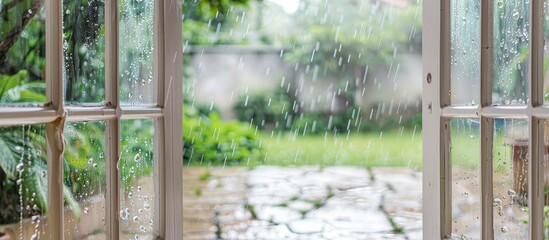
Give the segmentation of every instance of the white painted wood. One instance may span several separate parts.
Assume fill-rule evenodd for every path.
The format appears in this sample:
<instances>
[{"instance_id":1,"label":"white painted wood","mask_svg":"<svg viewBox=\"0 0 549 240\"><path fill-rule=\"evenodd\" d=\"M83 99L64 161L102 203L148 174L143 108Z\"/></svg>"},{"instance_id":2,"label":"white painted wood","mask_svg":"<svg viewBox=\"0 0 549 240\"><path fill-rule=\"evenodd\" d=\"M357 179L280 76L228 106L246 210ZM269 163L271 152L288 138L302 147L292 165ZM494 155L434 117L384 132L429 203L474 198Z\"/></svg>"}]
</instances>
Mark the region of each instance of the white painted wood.
<instances>
[{"instance_id":1,"label":"white painted wood","mask_svg":"<svg viewBox=\"0 0 549 240\"><path fill-rule=\"evenodd\" d=\"M423 3L423 46L422 50L423 58L423 104L422 108L423 124L423 178L423 239L440 239L448 233L443 232L443 198L442 189L445 185L443 182L445 179L441 170L444 166L440 160L443 153L441 121L441 80L442 76L441 69L441 1L435 0L425 0Z\"/></svg>"},{"instance_id":2,"label":"white painted wood","mask_svg":"<svg viewBox=\"0 0 549 240\"><path fill-rule=\"evenodd\" d=\"M107 115L112 118L108 118L105 134L106 176L107 189L106 192L106 224L107 228L106 237L113 240L119 239L119 233L120 229L119 222L120 202L119 204L120 178L118 168L118 164L120 160L120 121L121 116L118 81L119 75L118 63L119 59L118 25L119 21L118 17L119 11L118 7L119 1L115 0L106 0L105 3L105 97L108 109L100 112L90 112L89 107L84 110L77 109L69 110L69 119L74 118L80 121L83 117L90 119L99 116L103 116Z\"/></svg>"},{"instance_id":3,"label":"white painted wood","mask_svg":"<svg viewBox=\"0 0 549 240\"><path fill-rule=\"evenodd\" d=\"M63 102L63 58L62 43L63 39L62 24L62 0L50 0L46 2L46 68L46 98L47 103L52 109L56 111L56 118L52 121L46 124L47 153L48 175L48 210L47 214L48 222L48 235L50 239L54 239L63 240L63 216L64 212L63 189L63 155L64 146L62 139L64 125Z\"/></svg>"}]
</instances>

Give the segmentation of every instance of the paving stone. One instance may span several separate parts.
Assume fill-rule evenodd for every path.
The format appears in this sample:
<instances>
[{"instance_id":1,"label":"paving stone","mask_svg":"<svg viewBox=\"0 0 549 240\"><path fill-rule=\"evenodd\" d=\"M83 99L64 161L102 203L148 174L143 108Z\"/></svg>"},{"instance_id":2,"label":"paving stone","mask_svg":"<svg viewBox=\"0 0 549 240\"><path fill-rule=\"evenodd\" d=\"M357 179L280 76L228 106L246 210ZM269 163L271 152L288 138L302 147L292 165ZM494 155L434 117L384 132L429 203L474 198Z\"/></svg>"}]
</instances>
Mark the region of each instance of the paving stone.
<instances>
[{"instance_id":1,"label":"paving stone","mask_svg":"<svg viewBox=\"0 0 549 240\"><path fill-rule=\"evenodd\" d=\"M324 224L322 221L315 219L299 219L289 222L287 225L291 232L298 234L309 234L318 233L322 232L324 228Z\"/></svg>"},{"instance_id":2,"label":"paving stone","mask_svg":"<svg viewBox=\"0 0 549 240\"><path fill-rule=\"evenodd\" d=\"M331 167L321 168L313 166L294 168L261 166L252 170L245 168L213 168L209 170L212 177L204 181L198 180L208 169L184 168L184 239L216 239L215 233L220 231L222 239L240 240L261 239L315 240L332 239L344 240L349 239L357 240L364 239L420 239L421 233L421 176L408 169L383 169L375 174L387 174L387 176L376 176L377 180L372 182L368 170L351 167ZM407 231L406 235L394 233L385 213L378 208L383 203L390 216ZM202 193L199 197L194 193L197 187L201 188Z\"/></svg>"},{"instance_id":3,"label":"paving stone","mask_svg":"<svg viewBox=\"0 0 549 240\"><path fill-rule=\"evenodd\" d=\"M258 219L272 222L277 223L286 223L292 220L301 218L301 213L292 209L286 207L274 206L258 206L254 207L257 214Z\"/></svg>"}]
</instances>

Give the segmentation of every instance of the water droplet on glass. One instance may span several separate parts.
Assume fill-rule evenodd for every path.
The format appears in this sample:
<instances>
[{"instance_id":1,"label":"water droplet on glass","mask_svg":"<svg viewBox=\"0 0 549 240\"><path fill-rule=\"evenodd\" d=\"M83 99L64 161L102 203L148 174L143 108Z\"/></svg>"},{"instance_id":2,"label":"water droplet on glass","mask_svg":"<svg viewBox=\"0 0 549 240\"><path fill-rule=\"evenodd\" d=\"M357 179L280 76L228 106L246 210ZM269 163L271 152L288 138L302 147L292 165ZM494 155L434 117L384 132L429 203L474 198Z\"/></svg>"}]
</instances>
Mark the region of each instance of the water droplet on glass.
<instances>
[{"instance_id":1,"label":"water droplet on glass","mask_svg":"<svg viewBox=\"0 0 549 240\"><path fill-rule=\"evenodd\" d=\"M21 172L24 170L24 163L20 163L16 165L16 171Z\"/></svg>"},{"instance_id":2,"label":"water droplet on glass","mask_svg":"<svg viewBox=\"0 0 549 240\"><path fill-rule=\"evenodd\" d=\"M37 233L34 233L30 238L30 240L37 240L38 238L38 237Z\"/></svg>"},{"instance_id":3,"label":"water droplet on glass","mask_svg":"<svg viewBox=\"0 0 549 240\"><path fill-rule=\"evenodd\" d=\"M138 162L141 161L141 157L139 153L137 153L134 157L134 161Z\"/></svg>"},{"instance_id":4,"label":"water droplet on glass","mask_svg":"<svg viewBox=\"0 0 549 240\"><path fill-rule=\"evenodd\" d=\"M142 187L141 186L137 186L137 191L141 191L142 189Z\"/></svg>"},{"instance_id":5,"label":"water droplet on glass","mask_svg":"<svg viewBox=\"0 0 549 240\"><path fill-rule=\"evenodd\" d=\"M140 230L143 232L146 232L146 228L144 226L140 226Z\"/></svg>"},{"instance_id":6,"label":"water droplet on glass","mask_svg":"<svg viewBox=\"0 0 549 240\"><path fill-rule=\"evenodd\" d=\"M138 222L139 221L139 217L138 216L134 216L133 219L134 222Z\"/></svg>"},{"instance_id":7,"label":"water droplet on glass","mask_svg":"<svg viewBox=\"0 0 549 240\"><path fill-rule=\"evenodd\" d=\"M512 197L515 197L516 196L516 192L514 190L510 189L508 191L508 195Z\"/></svg>"},{"instance_id":8,"label":"water droplet on glass","mask_svg":"<svg viewBox=\"0 0 549 240\"><path fill-rule=\"evenodd\" d=\"M16 182L17 185L21 185L23 183L23 179L18 179Z\"/></svg>"},{"instance_id":9,"label":"water droplet on glass","mask_svg":"<svg viewBox=\"0 0 549 240\"><path fill-rule=\"evenodd\" d=\"M31 217L31 223L34 224L39 220L40 216L39 215L35 215Z\"/></svg>"},{"instance_id":10,"label":"water droplet on glass","mask_svg":"<svg viewBox=\"0 0 549 240\"><path fill-rule=\"evenodd\" d=\"M507 233L508 231L507 227L503 226L501 229L502 234L503 233Z\"/></svg>"},{"instance_id":11,"label":"water droplet on glass","mask_svg":"<svg viewBox=\"0 0 549 240\"><path fill-rule=\"evenodd\" d=\"M88 164L92 164L93 162L93 158L89 158L88 160Z\"/></svg>"},{"instance_id":12,"label":"water droplet on glass","mask_svg":"<svg viewBox=\"0 0 549 240\"><path fill-rule=\"evenodd\" d=\"M146 201L143 206L144 209L148 211L149 209L150 211L150 203L149 205Z\"/></svg>"},{"instance_id":13,"label":"water droplet on glass","mask_svg":"<svg viewBox=\"0 0 549 240\"><path fill-rule=\"evenodd\" d=\"M517 9L515 9L512 14L512 15L515 20L518 20L520 16L519 13Z\"/></svg>"},{"instance_id":14,"label":"water droplet on glass","mask_svg":"<svg viewBox=\"0 0 549 240\"><path fill-rule=\"evenodd\" d=\"M89 210L86 206L84 209L84 213L86 214L90 211Z\"/></svg>"},{"instance_id":15,"label":"water droplet on glass","mask_svg":"<svg viewBox=\"0 0 549 240\"><path fill-rule=\"evenodd\" d=\"M502 201L500 198L494 198L493 201L493 207L501 207Z\"/></svg>"},{"instance_id":16,"label":"water droplet on glass","mask_svg":"<svg viewBox=\"0 0 549 240\"><path fill-rule=\"evenodd\" d=\"M97 163L94 163L93 166L95 169L97 167Z\"/></svg>"},{"instance_id":17,"label":"water droplet on glass","mask_svg":"<svg viewBox=\"0 0 549 240\"><path fill-rule=\"evenodd\" d=\"M130 215L129 210L130 209L126 208L125 209L120 211L120 216L122 220L128 220Z\"/></svg>"}]
</instances>

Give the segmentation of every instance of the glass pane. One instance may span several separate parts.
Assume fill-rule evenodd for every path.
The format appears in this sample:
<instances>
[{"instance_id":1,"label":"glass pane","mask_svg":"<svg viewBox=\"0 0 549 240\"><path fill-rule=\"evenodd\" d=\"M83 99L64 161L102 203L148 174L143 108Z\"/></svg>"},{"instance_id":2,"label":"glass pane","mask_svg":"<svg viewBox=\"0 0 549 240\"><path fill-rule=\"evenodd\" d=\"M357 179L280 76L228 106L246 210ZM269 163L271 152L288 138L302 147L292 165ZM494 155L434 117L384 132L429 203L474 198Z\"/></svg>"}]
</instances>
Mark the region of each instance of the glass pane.
<instances>
[{"instance_id":1,"label":"glass pane","mask_svg":"<svg viewBox=\"0 0 549 240\"><path fill-rule=\"evenodd\" d=\"M492 94L493 105L526 105L528 101L528 57L529 21L529 0L499 0L494 6L494 28L493 79Z\"/></svg>"},{"instance_id":2,"label":"glass pane","mask_svg":"<svg viewBox=\"0 0 549 240\"><path fill-rule=\"evenodd\" d=\"M45 94L45 17L44 1L36 0L29 1L11 1L8 3L0 3L0 41L0 106L36 106L44 103L46 99Z\"/></svg>"},{"instance_id":3,"label":"glass pane","mask_svg":"<svg viewBox=\"0 0 549 240\"><path fill-rule=\"evenodd\" d=\"M0 227L0 238L15 239L46 239L47 226L45 218L48 194L45 129L43 125L30 125L32 126L0 127Z\"/></svg>"},{"instance_id":4,"label":"glass pane","mask_svg":"<svg viewBox=\"0 0 549 240\"><path fill-rule=\"evenodd\" d=\"M549 80L548 76L549 58L549 42L548 44L549 38L549 1L545 0L544 0L543 5L543 10L544 18L543 22L544 36L544 58L543 63L544 69L543 67L544 85L544 96L545 104L549 104Z\"/></svg>"},{"instance_id":5,"label":"glass pane","mask_svg":"<svg viewBox=\"0 0 549 240\"><path fill-rule=\"evenodd\" d=\"M105 97L105 63L104 59L105 47L104 0L80 0L78 1L63 1L63 28L64 40L63 49L64 51L65 101L70 104L74 104L95 103L104 101Z\"/></svg>"},{"instance_id":6,"label":"glass pane","mask_svg":"<svg viewBox=\"0 0 549 240\"><path fill-rule=\"evenodd\" d=\"M528 124L527 120L508 119L494 119L493 165L493 192L494 232L497 239L524 239L528 238L528 181Z\"/></svg>"},{"instance_id":7,"label":"glass pane","mask_svg":"<svg viewBox=\"0 0 549 240\"><path fill-rule=\"evenodd\" d=\"M153 120L126 120L121 122L121 156L119 164L121 184L120 189L120 239L155 239L156 234L153 230L156 209L155 208L156 200L154 186L154 164L153 153L154 149L153 142L154 133Z\"/></svg>"},{"instance_id":8,"label":"glass pane","mask_svg":"<svg viewBox=\"0 0 549 240\"><path fill-rule=\"evenodd\" d=\"M67 204L74 211L65 211L64 220L65 239L106 239L106 216L105 207L106 176L105 139L105 122L91 122L89 123L67 123L64 132L66 147L64 154L66 165L64 176L66 198Z\"/></svg>"},{"instance_id":9,"label":"glass pane","mask_svg":"<svg viewBox=\"0 0 549 240\"><path fill-rule=\"evenodd\" d=\"M120 0L119 5L120 12L119 19L119 43L120 99L124 104L133 105L148 103L153 103L153 53L154 43L153 39L154 27L153 21L154 13L154 0L148 0L137 1L129 0Z\"/></svg>"},{"instance_id":10,"label":"glass pane","mask_svg":"<svg viewBox=\"0 0 549 240\"><path fill-rule=\"evenodd\" d=\"M460 105L473 106L479 103L480 81L480 1L476 0L457 0L451 2L451 94L451 103L454 105Z\"/></svg>"},{"instance_id":11,"label":"glass pane","mask_svg":"<svg viewBox=\"0 0 549 240\"><path fill-rule=\"evenodd\" d=\"M480 164L480 125L478 119L452 119L451 124L451 143L452 177L452 234L456 236L460 239L480 239L481 233L480 217L481 213Z\"/></svg>"}]
</instances>

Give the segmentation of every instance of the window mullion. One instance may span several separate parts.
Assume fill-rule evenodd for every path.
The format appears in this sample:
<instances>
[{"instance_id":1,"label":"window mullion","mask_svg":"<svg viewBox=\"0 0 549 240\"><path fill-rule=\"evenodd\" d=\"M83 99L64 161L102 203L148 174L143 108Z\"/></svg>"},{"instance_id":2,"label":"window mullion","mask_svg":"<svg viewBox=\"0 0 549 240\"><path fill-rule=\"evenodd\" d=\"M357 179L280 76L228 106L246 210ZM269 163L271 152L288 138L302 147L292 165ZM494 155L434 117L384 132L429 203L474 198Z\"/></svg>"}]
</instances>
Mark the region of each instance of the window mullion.
<instances>
[{"instance_id":1,"label":"window mullion","mask_svg":"<svg viewBox=\"0 0 549 240\"><path fill-rule=\"evenodd\" d=\"M120 206L119 199L119 188L120 178L118 168L118 163L120 159L120 128L121 110L119 102L118 83L118 1L114 0L105 1L105 24L106 28L105 37L105 77L106 101L108 106L115 109L116 118L111 120L107 121L107 126L105 139L106 153L107 158L106 171L107 190L106 193L106 213L107 239L115 240L119 238L119 210Z\"/></svg>"},{"instance_id":2,"label":"window mullion","mask_svg":"<svg viewBox=\"0 0 549 240\"><path fill-rule=\"evenodd\" d=\"M165 186L166 182L166 157L169 156L165 151L166 144L164 118L155 119L154 124L155 131L154 140L154 153L155 158L154 165L154 188L156 197L155 204L156 213L154 216L154 222L153 231L160 239L166 239L166 230L165 232L167 210L166 205L166 190ZM164 1L154 1L154 56L153 95L153 100L159 107L165 107L164 102L164 85L165 79L164 64L165 66L164 58L165 54L164 49L164 16L163 12L164 5Z\"/></svg>"},{"instance_id":3,"label":"window mullion","mask_svg":"<svg viewBox=\"0 0 549 240\"><path fill-rule=\"evenodd\" d=\"M48 104L57 112L57 118L53 121L46 124L47 153L48 173L48 210L47 214L49 230L49 238L62 240L64 238L63 233L63 215L64 211L63 190L63 160L62 155L64 148L62 141L62 137L64 125L63 102L63 50L62 13L62 0L51 0L46 2L46 78L46 96Z\"/></svg>"},{"instance_id":4,"label":"window mullion","mask_svg":"<svg viewBox=\"0 0 549 240\"><path fill-rule=\"evenodd\" d=\"M480 31L481 35L480 66L481 71L480 75L480 105L481 109L480 113L481 117L480 122L480 135L481 139L480 143L481 153L481 193L482 197L481 202L481 239L494 239L493 220L493 155L492 151L493 143L493 119L484 115L484 108L489 108L492 104L492 90L493 58L493 1L481 1L481 22Z\"/></svg>"},{"instance_id":5,"label":"window mullion","mask_svg":"<svg viewBox=\"0 0 549 240\"><path fill-rule=\"evenodd\" d=\"M158 92L163 92L159 98L159 105L163 106L164 114L162 120L163 129L159 132L159 136L163 138L164 144L160 146L163 150L164 158L160 160L163 161L163 169L164 173L162 176L165 190L162 201L164 205L164 213L165 225L163 226L164 234L164 239L180 239L183 234L182 230L183 222L183 209L182 205L183 201L182 177L183 161L182 150L183 144L182 133L182 38L181 1L172 0L170 1L160 1L162 7L158 12L162 18L162 21L158 21L154 24L162 24L162 26L156 25L157 29L162 30L163 41L160 55L158 60L160 64L158 69L163 72L162 77L158 80L160 88Z\"/></svg>"},{"instance_id":6,"label":"window mullion","mask_svg":"<svg viewBox=\"0 0 549 240\"><path fill-rule=\"evenodd\" d=\"M543 235L544 225L543 221L544 205L544 173L545 169L543 165L544 153L544 135L543 125L541 120L532 116L534 111L529 111L529 150L530 162L528 171L529 195L529 207L530 211L529 218L529 239L543 239ZM544 105L543 82L543 60L544 56L543 17L543 0L531 0L529 8L530 12L529 17L530 26L529 51L530 62L529 65L529 94L530 98L529 107L531 109Z\"/></svg>"}]
</instances>

